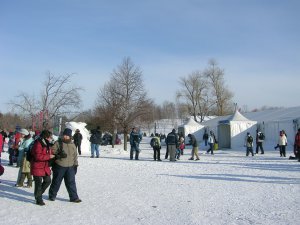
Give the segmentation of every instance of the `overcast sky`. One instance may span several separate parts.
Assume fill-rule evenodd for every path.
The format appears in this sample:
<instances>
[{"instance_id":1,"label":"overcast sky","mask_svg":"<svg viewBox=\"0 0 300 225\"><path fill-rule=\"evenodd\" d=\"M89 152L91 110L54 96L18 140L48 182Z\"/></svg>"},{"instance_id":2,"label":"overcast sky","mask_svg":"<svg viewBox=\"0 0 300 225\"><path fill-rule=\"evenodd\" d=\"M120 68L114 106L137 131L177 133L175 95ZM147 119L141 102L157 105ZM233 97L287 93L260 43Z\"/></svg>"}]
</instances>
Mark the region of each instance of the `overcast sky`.
<instances>
[{"instance_id":1,"label":"overcast sky","mask_svg":"<svg viewBox=\"0 0 300 225\"><path fill-rule=\"evenodd\" d=\"M38 95L47 70L55 74L75 73L74 83L86 89L82 94L84 109L92 108L100 87L109 80L111 73L122 61L124 57L130 57L133 62L142 69L146 89L155 102L159 104L166 100L174 101L176 92L179 88L179 78L187 75L196 70L204 70L209 60L214 58L225 71L225 79L229 89L234 93L234 100L240 107L247 105L248 110L265 106L299 106L300 78L300 1L296 0L126 0L28 0L24 1L10 0L0 0L0 75L1 83L0 112L7 112L6 103L22 91Z\"/></svg>"}]
</instances>

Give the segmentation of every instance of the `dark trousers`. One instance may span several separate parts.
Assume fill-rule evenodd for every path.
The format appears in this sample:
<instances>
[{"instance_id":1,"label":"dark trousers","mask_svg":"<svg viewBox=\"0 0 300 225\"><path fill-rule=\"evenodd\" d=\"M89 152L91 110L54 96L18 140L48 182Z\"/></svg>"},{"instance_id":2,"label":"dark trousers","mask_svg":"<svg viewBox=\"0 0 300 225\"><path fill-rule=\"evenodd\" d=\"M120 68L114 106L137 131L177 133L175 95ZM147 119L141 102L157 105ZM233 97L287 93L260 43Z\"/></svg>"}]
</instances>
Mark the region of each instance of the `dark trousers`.
<instances>
[{"instance_id":1,"label":"dark trousers","mask_svg":"<svg viewBox=\"0 0 300 225\"><path fill-rule=\"evenodd\" d=\"M168 145L167 144L166 150L165 159L168 159L169 153Z\"/></svg>"},{"instance_id":2,"label":"dark trousers","mask_svg":"<svg viewBox=\"0 0 300 225\"><path fill-rule=\"evenodd\" d=\"M256 154L258 154L258 150L260 147L261 153L262 154L264 154L264 150L262 144L262 142L257 142L256 147Z\"/></svg>"},{"instance_id":3,"label":"dark trousers","mask_svg":"<svg viewBox=\"0 0 300 225\"><path fill-rule=\"evenodd\" d=\"M34 184L35 182L34 191L34 195L37 202L41 202L42 200L42 195L51 183L51 177L49 176L34 176Z\"/></svg>"},{"instance_id":4,"label":"dark trousers","mask_svg":"<svg viewBox=\"0 0 300 225\"><path fill-rule=\"evenodd\" d=\"M215 143L209 143L210 148L207 150L207 152L208 154L211 150L211 154L213 154L214 144Z\"/></svg>"},{"instance_id":5,"label":"dark trousers","mask_svg":"<svg viewBox=\"0 0 300 225\"><path fill-rule=\"evenodd\" d=\"M55 199L61 185L62 180L64 180L65 185L68 192L70 201L74 201L74 200L78 199L76 184L75 179L75 171L73 166L71 167L62 167L56 164L52 167L53 172L53 176L51 185L49 191L49 198L51 198Z\"/></svg>"},{"instance_id":6,"label":"dark trousers","mask_svg":"<svg viewBox=\"0 0 300 225\"><path fill-rule=\"evenodd\" d=\"M13 165L13 159L14 153L14 149L10 148L8 149L9 157L9 165Z\"/></svg>"},{"instance_id":7,"label":"dark trousers","mask_svg":"<svg viewBox=\"0 0 300 225\"><path fill-rule=\"evenodd\" d=\"M133 159L134 151L135 153L135 160L138 160L139 158L139 149L136 147L131 147L130 152L130 159Z\"/></svg>"},{"instance_id":8,"label":"dark trousers","mask_svg":"<svg viewBox=\"0 0 300 225\"><path fill-rule=\"evenodd\" d=\"M249 153L253 154L251 155L254 156L253 149L252 147L247 147L246 156L249 156Z\"/></svg>"},{"instance_id":9,"label":"dark trousers","mask_svg":"<svg viewBox=\"0 0 300 225\"><path fill-rule=\"evenodd\" d=\"M160 147L153 147L154 154L153 158L154 156L154 160L157 160L155 159L160 160Z\"/></svg>"},{"instance_id":10,"label":"dark trousers","mask_svg":"<svg viewBox=\"0 0 300 225\"><path fill-rule=\"evenodd\" d=\"M81 155L81 143L74 143L78 151L78 154Z\"/></svg>"},{"instance_id":11,"label":"dark trousers","mask_svg":"<svg viewBox=\"0 0 300 225\"><path fill-rule=\"evenodd\" d=\"M286 157L286 146L285 145L280 145L279 147L280 151L280 155L282 158L282 156Z\"/></svg>"}]
</instances>

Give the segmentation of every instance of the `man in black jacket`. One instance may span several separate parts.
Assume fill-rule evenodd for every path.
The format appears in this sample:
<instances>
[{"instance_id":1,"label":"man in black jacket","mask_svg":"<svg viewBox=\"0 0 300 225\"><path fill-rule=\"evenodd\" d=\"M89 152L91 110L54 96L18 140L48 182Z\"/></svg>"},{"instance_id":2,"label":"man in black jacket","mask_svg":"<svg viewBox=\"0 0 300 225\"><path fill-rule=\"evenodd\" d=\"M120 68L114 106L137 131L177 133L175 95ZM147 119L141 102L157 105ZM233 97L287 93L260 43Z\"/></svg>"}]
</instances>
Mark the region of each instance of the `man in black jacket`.
<instances>
[{"instance_id":1,"label":"man in black jacket","mask_svg":"<svg viewBox=\"0 0 300 225\"><path fill-rule=\"evenodd\" d=\"M96 151L96 156L98 159L100 155L100 151L99 146L101 145L102 141L102 131L101 133L100 128L98 125L97 129L91 131L92 134L90 138L91 146L91 158L94 158L95 157L95 153Z\"/></svg>"},{"instance_id":2,"label":"man in black jacket","mask_svg":"<svg viewBox=\"0 0 300 225\"><path fill-rule=\"evenodd\" d=\"M190 160L194 160L194 155L196 156L196 160L199 160L198 149L198 143L194 135L190 134L188 134L188 136L190 139L190 144L192 145L192 149L191 158L188 159Z\"/></svg>"},{"instance_id":3,"label":"man in black jacket","mask_svg":"<svg viewBox=\"0 0 300 225\"><path fill-rule=\"evenodd\" d=\"M82 135L83 134L81 134L79 129L76 129L75 134L73 136L74 143L78 151L78 154L81 155L81 147L82 137L83 139Z\"/></svg>"},{"instance_id":4,"label":"man in black jacket","mask_svg":"<svg viewBox=\"0 0 300 225\"><path fill-rule=\"evenodd\" d=\"M178 137L176 133L176 130L174 129L173 128L172 132L171 132L167 135L166 142L167 146L167 150L165 158L167 159L168 157L168 153L170 156L170 161L176 161L175 154L176 156L176 151L179 146L178 143Z\"/></svg>"}]
</instances>

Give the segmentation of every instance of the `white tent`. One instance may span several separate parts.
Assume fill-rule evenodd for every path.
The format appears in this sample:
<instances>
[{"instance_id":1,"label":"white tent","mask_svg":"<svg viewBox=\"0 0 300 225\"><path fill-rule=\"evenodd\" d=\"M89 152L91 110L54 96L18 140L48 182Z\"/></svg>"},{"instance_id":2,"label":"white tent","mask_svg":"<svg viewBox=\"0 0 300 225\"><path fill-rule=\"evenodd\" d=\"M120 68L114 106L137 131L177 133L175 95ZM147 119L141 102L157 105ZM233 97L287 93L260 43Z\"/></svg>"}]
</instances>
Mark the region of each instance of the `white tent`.
<instances>
[{"instance_id":1,"label":"white tent","mask_svg":"<svg viewBox=\"0 0 300 225\"><path fill-rule=\"evenodd\" d=\"M236 148L241 147L244 145L244 141L246 136L246 133L249 132L253 135L255 134L257 121L252 121L243 116L240 112L236 111L232 116L225 120L220 120L218 126L218 136L219 148Z\"/></svg>"},{"instance_id":2,"label":"white tent","mask_svg":"<svg viewBox=\"0 0 300 225\"><path fill-rule=\"evenodd\" d=\"M284 108L275 109L271 109L257 112L253 112L245 114L248 118L254 120L258 121L257 126L258 129L265 133L265 145L274 146L278 143L279 131L285 130L288 140L288 150L292 150L293 148L295 134L297 133L298 128L300 128L300 106L296 107Z\"/></svg>"},{"instance_id":3,"label":"white tent","mask_svg":"<svg viewBox=\"0 0 300 225\"><path fill-rule=\"evenodd\" d=\"M184 136L186 141L189 140L186 138L188 134L192 134L195 135L196 139L199 141L203 138L200 135L199 130L200 130L205 127L204 126L198 123L191 117L192 118L189 118L185 124L178 127L178 134Z\"/></svg>"}]
</instances>

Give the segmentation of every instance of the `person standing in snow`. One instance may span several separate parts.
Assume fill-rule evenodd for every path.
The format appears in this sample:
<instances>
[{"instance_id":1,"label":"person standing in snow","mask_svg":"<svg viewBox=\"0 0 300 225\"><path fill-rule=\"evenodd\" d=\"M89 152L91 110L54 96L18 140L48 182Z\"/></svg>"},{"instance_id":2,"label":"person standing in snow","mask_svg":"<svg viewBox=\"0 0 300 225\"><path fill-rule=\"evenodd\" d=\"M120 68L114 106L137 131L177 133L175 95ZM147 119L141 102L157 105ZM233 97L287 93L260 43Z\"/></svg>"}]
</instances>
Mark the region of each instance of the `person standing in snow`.
<instances>
[{"instance_id":1,"label":"person standing in snow","mask_svg":"<svg viewBox=\"0 0 300 225\"><path fill-rule=\"evenodd\" d=\"M263 133L262 132L257 130L256 139L256 154L258 154L258 150L260 147L261 153L262 154L264 154L263 144L264 138L265 138Z\"/></svg>"},{"instance_id":2,"label":"person standing in snow","mask_svg":"<svg viewBox=\"0 0 300 225\"><path fill-rule=\"evenodd\" d=\"M153 157L156 162L156 160L157 158L157 161L161 161L160 156L161 145L159 137L159 135L157 132L154 137L151 139L150 144L153 149L154 153Z\"/></svg>"},{"instance_id":3,"label":"person standing in snow","mask_svg":"<svg viewBox=\"0 0 300 225\"><path fill-rule=\"evenodd\" d=\"M62 139L55 142L52 148L53 152L56 156L56 159L52 167L53 174L53 178L49 190L49 200L54 202L60 188L62 180L64 180L65 185L69 195L70 202L78 203L82 202L81 201L78 196L77 191L75 176L77 172L78 163L78 159L76 147L72 141L72 129L66 128L63 133Z\"/></svg>"},{"instance_id":4,"label":"person standing in snow","mask_svg":"<svg viewBox=\"0 0 300 225\"><path fill-rule=\"evenodd\" d=\"M22 140L19 149L19 155L20 165L19 172L16 184L15 186L18 187L23 187L25 178L27 177L27 187L29 187L29 189L32 185L32 176L30 172L30 162L26 160L26 155L29 145L33 142L33 138L32 138L30 133L25 129L21 129L20 133L22 134Z\"/></svg>"},{"instance_id":5,"label":"person standing in snow","mask_svg":"<svg viewBox=\"0 0 300 225\"><path fill-rule=\"evenodd\" d=\"M203 139L205 143L205 146L207 146L209 136L206 129L205 130L203 135Z\"/></svg>"},{"instance_id":6,"label":"person standing in snow","mask_svg":"<svg viewBox=\"0 0 300 225\"><path fill-rule=\"evenodd\" d=\"M2 141L3 143L3 138L1 132L0 134L0 164L1 162L1 154L3 150L3 144Z\"/></svg>"},{"instance_id":7,"label":"person standing in snow","mask_svg":"<svg viewBox=\"0 0 300 225\"><path fill-rule=\"evenodd\" d=\"M81 155L81 147L82 137L83 139L82 135L83 134L81 134L79 129L76 129L75 134L73 136L74 143L78 151L78 154Z\"/></svg>"},{"instance_id":8,"label":"person standing in snow","mask_svg":"<svg viewBox=\"0 0 300 225\"><path fill-rule=\"evenodd\" d=\"M300 161L300 129L299 127L297 134L295 135L294 148L294 153L296 158L298 158L299 163Z\"/></svg>"},{"instance_id":9,"label":"person standing in snow","mask_svg":"<svg viewBox=\"0 0 300 225\"><path fill-rule=\"evenodd\" d=\"M40 134L39 138L35 141L31 151L30 153L31 155L31 163L30 161L31 173L34 178L34 194L36 202L36 204L41 206L45 205L45 204L42 198L42 195L51 183L51 170L49 166L49 161L55 157L50 147L51 136L52 136L51 132L47 130L43 130Z\"/></svg>"},{"instance_id":10,"label":"person standing in snow","mask_svg":"<svg viewBox=\"0 0 300 225\"><path fill-rule=\"evenodd\" d=\"M168 157L168 153L170 156L170 161L176 161L175 154L176 156L176 150L177 150L179 146L178 141L178 136L175 129L172 129L172 132L169 133L166 138L167 150L165 158L167 159Z\"/></svg>"},{"instance_id":11,"label":"person standing in snow","mask_svg":"<svg viewBox=\"0 0 300 225\"><path fill-rule=\"evenodd\" d=\"M195 157L196 155L196 159L195 160L201 160L199 159L198 150L198 143L194 135L190 134L188 134L188 136L190 139L190 143L192 146L191 158L188 159L190 160L194 160L194 155Z\"/></svg>"},{"instance_id":12,"label":"person standing in snow","mask_svg":"<svg viewBox=\"0 0 300 225\"><path fill-rule=\"evenodd\" d=\"M249 153L253 154L251 155L254 156L253 147L253 138L250 134L248 131L247 134L245 138L246 155L247 156L249 156Z\"/></svg>"},{"instance_id":13,"label":"person standing in snow","mask_svg":"<svg viewBox=\"0 0 300 225\"><path fill-rule=\"evenodd\" d=\"M282 131L280 131L279 135L278 142L280 153L280 157L286 157L286 151L287 139L285 135L284 135Z\"/></svg>"},{"instance_id":14,"label":"person standing in snow","mask_svg":"<svg viewBox=\"0 0 300 225\"><path fill-rule=\"evenodd\" d=\"M95 156L95 152L96 154L96 158L99 158L100 156L100 146L102 142L102 133L99 126L96 127L98 128L91 131L92 134L90 138L91 146L91 158L94 158Z\"/></svg>"},{"instance_id":15,"label":"person standing in snow","mask_svg":"<svg viewBox=\"0 0 300 225\"><path fill-rule=\"evenodd\" d=\"M142 138L142 137L138 132L136 128L134 128L136 127L132 128L132 130L130 134L130 146L131 144L130 153L130 160L134 159L133 158L134 152L135 154L135 160L139 160L139 156L140 150L139 145Z\"/></svg>"},{"instance_id":16,"label":"person standing in snow","mask_svg":"<svg viewBox=\"0 0 300 225\"><path fill-rule=\"evenodd\" d=\"M2 130L1 132L3 141L2 144L2 150L4 153L4 147L5 141L8 136L5 130Z\"/></svg>"}]
</instances>

